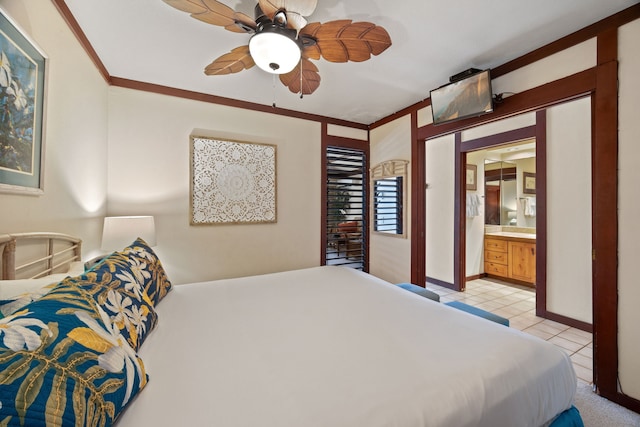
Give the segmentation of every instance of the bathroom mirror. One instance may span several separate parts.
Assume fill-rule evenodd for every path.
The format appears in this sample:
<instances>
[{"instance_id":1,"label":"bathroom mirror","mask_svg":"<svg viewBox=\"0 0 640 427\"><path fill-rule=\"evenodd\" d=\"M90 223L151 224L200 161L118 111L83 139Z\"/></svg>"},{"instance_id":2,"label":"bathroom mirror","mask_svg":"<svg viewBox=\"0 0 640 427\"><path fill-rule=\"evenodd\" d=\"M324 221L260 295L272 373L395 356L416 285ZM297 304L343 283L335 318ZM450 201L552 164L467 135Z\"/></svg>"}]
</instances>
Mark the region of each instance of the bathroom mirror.
<instances>
[{"instance_id":1,"label":"bathroom mirror","mask_svg":"<svg viewBox=\"0 0 640 427\"><path fill-rule=\"evenodd\" d=\"M485 150L477 153L484 159L484 171L485 225L492 225L533 228L536 222L535 213L535 194L526 193L523 188L525 177L535 176L536 159L535 154L535 140L526 140Z\"/></svg>"},{"instance_id":2,"label":"bathroom mirror","mask_svg":"<svg viewBox=\"0 0 640 427\"><path fill-rule=\"evenodd\" d=\"M485 201L486 205L485 214L485 224L490 225L506 225L517 226L517 168L515 163L487 159L485 162Z\"/></svg>"}]
</instances>

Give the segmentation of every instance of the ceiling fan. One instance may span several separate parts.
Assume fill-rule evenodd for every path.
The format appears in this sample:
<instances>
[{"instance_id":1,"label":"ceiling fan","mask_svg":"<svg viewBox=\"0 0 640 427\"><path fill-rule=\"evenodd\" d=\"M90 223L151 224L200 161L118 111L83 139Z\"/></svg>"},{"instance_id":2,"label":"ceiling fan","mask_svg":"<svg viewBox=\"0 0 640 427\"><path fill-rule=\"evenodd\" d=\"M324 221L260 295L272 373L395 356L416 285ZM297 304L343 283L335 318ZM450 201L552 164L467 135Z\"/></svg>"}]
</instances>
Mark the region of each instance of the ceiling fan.
<instances>
[{"instance_id":1,"label":"ceiling fan","mask_svg":"<svg viewBox=\"0 0 640 427\"><path fill-rule=\"evenodd\" d=\"M347 19L322 23L316 22L308 24L306 18L316 10L317 0L259 0L255 7L255 19L235 10L216 0L162 0L173 7L188 13L194 18L213 25L221 26L232 32L253 34L250 39L248 45L238 47L216 59L204 69L206 75L220 75L236 73L255 65L267 72L279 75L280 80L292 93L311 94L318 88L320 81L318 69L310 60L319 60L321 57L331 62L364 61L385 51L391 44L390 36L383 27L367 22L353 22Z\"/></svg>"}]
</instances>

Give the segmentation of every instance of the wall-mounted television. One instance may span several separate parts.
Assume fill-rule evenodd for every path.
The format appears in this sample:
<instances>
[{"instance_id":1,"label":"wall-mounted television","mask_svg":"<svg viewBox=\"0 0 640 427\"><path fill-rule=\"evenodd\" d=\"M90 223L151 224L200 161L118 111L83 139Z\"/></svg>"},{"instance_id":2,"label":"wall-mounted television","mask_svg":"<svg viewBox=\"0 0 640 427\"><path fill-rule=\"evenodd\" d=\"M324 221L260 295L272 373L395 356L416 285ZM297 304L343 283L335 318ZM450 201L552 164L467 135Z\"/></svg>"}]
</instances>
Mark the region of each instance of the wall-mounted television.
<instances>
[{"instance_id":1,"label":"wall-mounted television","mask_svg":"<svg viewBox=\"0 0 640 427\"><path fill-rule=\"evenodd\" d=\"M465 118L478 116L493 111L493 100L491 84L490 70L483 70L475 73L443 86L430 92L433 120L433 124L440 124Z\"/></svg>"}]
</instances>

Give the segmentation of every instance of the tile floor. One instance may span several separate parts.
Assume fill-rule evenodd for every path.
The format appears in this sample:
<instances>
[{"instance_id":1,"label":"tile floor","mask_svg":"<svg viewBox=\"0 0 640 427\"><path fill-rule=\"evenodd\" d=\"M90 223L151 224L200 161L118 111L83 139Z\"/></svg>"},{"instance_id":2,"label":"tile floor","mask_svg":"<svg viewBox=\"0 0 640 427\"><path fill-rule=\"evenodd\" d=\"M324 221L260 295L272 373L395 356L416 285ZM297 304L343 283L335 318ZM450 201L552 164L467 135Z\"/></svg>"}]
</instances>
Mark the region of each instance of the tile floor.
<instances>
[{"instance_id":1,"label":"tile floor","mask_svg":"<svg viewBox=\"0 0 640 427\"><path fill-rule=\"evenodd\" d=\"M428 282L426 288L439 294L442 302L457 300L476 307L496 314L509 319L511 327L539 337L554 344L566 352L571 357L577 377L591 385L593 381L593 359L592 334L572 327L539 317L535 316L535 293L531 288L510 284L492 279L485 278L467 282L465 292L457 292Z\"/></svg>"}]
</instances>

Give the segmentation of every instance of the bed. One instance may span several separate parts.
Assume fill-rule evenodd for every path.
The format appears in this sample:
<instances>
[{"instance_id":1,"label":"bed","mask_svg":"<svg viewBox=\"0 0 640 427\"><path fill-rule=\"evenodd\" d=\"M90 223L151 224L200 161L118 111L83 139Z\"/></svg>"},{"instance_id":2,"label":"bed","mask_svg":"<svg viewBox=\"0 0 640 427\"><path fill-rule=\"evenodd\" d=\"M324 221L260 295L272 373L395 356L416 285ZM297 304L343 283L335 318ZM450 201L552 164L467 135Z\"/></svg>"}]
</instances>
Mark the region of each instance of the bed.
<instances>
[{"instance_id":1,"label":"bed","mask_svg":"<svg viewBox=\"0 0 640 427\"><path fill-rule=\"evenodd\" d=\"M141 277L140 313L148 306L144 335L130 329L132 351L123 356L128 374L117 380L131 383L114 398L113 412L100 413L70 409L59 410L66 417L82 416L118 426L292 426L370 426L582 426L579 414L572 405L576 388L576 377L569 357L550 343L419 296L363 272L341 267L326 266L250 277L171 286L155 254L139 239L112 260L104 261L86 273L66 279L26 308L39 314L48 305L61 303L61 294L76 307L98 310L92 317L109 324L104 314L112 299L103 296L126 288L117 278L147 270L149 277ZM68 308L56 308L78 324L69 327L73 337L78 329L97 328L89 317ZM8 400L0 377L0 401ZM53 393L43 393L48 403ZM136 292L126 294L135 302ZM78 346L84 342L80 338L72 343ZM84 372L95 372L95 365Z\"/></svg>"}]
</instances>

